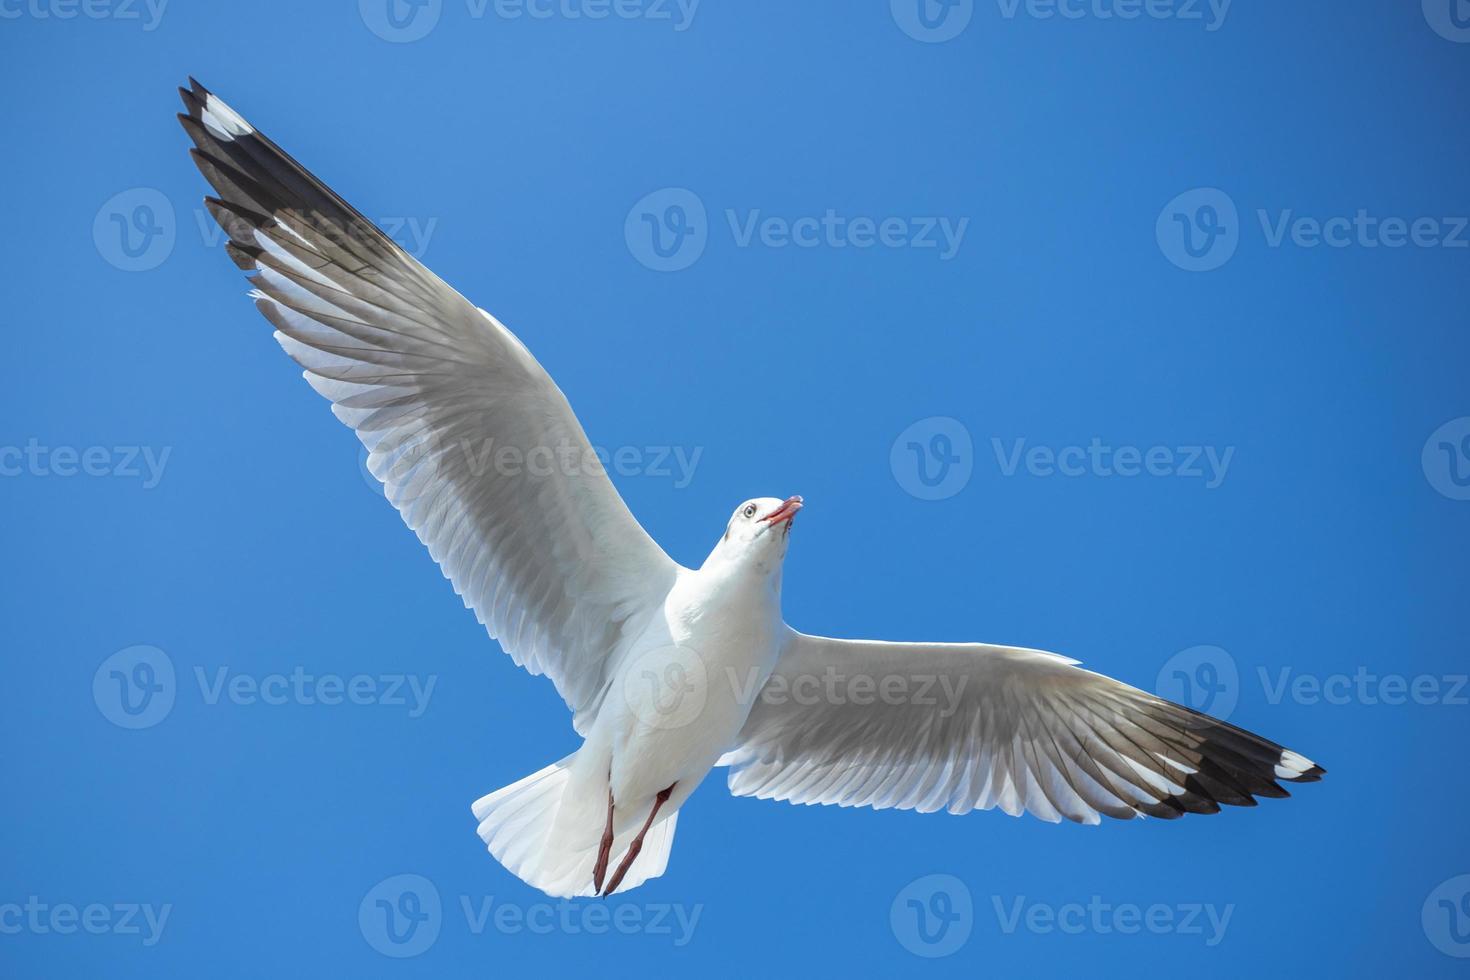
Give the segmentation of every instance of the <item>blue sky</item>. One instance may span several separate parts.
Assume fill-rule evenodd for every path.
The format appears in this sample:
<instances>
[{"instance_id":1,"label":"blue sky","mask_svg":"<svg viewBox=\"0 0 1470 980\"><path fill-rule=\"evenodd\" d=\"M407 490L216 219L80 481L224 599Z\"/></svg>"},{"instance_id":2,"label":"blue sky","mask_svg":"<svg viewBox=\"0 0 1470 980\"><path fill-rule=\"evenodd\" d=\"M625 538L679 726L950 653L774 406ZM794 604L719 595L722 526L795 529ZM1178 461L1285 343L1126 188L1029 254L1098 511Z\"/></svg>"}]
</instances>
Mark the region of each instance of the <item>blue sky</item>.
<instances>
[{"instance_id":1,"label":"blue sky","mask_svg":"<svg viewBox=\"0 0 1470 980\"><path fill-rule=\"evenodd\" d=\"M1463 4L1011 2L810 4L560 0L210 4L2 0L0 10L7 201L0 443L5 559L0 836L0 963L6 976L544 975L1077 971L1113 976L1144 961L1206 977L1312 969L1334 975L1454 975L1470 952L1464 555L1470 544L1470 275L1463 90L1470 75L1470 10ZM1327 780L1248 812L1083 828L1008 818L802 808L728 796L717 772L686 806L668 874L625 897L564 906L519 883L482 851L467 805L576 747L556 693L500 654L361 470L358 447L272 341L204 215L173 88L193 73L527 343L568 394L634 513L677 560L699 564L740 499L801 492L808 501L786 566L785 615L799 629L836 635L1004 642L1058 650L1132 683L1204 706L1320 760Z\"/></svg>"}]
</instances>

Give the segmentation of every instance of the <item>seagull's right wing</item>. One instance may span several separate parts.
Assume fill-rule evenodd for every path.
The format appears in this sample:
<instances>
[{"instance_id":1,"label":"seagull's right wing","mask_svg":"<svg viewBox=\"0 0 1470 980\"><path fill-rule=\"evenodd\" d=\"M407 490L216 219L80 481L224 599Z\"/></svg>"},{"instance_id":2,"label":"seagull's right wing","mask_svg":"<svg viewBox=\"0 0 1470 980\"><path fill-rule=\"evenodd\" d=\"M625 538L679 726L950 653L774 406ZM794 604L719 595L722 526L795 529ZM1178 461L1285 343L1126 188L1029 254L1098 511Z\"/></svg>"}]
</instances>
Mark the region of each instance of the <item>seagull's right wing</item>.
<instances>
[{"instance_id":1,"label":"seagull's right wing","mask_svg":"<svg viewBox=\"0 0 1470 980\"><path fill-rule=\"evenodd\" d=\"M1316 782L1325 771L1299 754L1249 732L1080 667L1072 660L1042 651L974 643L896 643L811 636L790 630L774 672L759 696L734 747L720 762L730 766L729 785L734 795L813 803L957 812L997 807L1014 816L1025 810L1045 820L1098 823L1101 815L1124 818L1218 812L1220 804L1254 806L1256 796L1287 797L1279 782Z\"/></svg>"},{"instance_id":2,"label":"seagull's right wing","mask_svg":"<svg viewBox=\"0 0 1470 980\"><path fill-rule=\"evenodd\" d=\"M208 208L230 237L229 255L251 274L256 305L277 330L275 337L369 450L368 467L467 604L513 659L533 673L548 675L583 729L604 685L604 665L629 620L656 607L677 575L677 567L634 519L607 476L561 392L522 344L502 325L464 299L215 96L193 81L181 93L188 112L178 117L196 145L191 155L220 198L206 198Z\"/></svg>"}]
</instances>

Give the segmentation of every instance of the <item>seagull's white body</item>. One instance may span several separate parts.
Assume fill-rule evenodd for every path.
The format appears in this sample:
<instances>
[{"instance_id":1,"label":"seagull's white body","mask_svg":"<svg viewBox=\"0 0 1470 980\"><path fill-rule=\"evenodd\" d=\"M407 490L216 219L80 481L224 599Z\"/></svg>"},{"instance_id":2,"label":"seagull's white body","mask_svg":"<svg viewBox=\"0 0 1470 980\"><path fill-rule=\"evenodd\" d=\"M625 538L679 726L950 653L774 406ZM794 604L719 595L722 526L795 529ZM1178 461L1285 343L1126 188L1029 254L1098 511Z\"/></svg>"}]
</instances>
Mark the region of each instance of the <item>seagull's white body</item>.
<instances>
[{"instance_id":1,"label":"seagull's white body","mask_svg":"<svg viewBox=\"0 0 1470 980\"><path fill-rule=\"evenodd\" d=\"M1040 651L984 644L896 643L811 637L785 625L781 605L781 571L799 498L749 500L736 508L709 557L697 570L673 562L634 519L601 468L563 394L515 335L424 268L214 95L195 83L183 93L196 163L221 196L206 203L230 236L230 258L251 273L257 307L276 326L276 338L369 450L368 466L477 618L518 664L552 679L584 741L575 753L473 803L480 836L506 868L552 896L625 891L665 871L680 806L715 766L728 766L732 793L788 801L959 813L990 808L1082 823L1147 815L1170 818L1287 794L1275 781L1314 782L1324 770L1294 751ZM510 472L494 462L508 448L522 461Z\"/></svg>"}]
</instances>

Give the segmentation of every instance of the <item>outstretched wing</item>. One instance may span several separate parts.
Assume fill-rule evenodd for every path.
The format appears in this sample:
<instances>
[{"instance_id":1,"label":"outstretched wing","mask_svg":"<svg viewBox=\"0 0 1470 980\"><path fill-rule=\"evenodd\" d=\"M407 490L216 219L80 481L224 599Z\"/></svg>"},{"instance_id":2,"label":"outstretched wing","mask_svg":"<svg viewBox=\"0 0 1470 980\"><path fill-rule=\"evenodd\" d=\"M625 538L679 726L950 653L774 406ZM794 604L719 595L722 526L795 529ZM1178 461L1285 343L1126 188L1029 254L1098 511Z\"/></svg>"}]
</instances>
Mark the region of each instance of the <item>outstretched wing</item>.
<instances>
[{"instance_id":1,"label":"outstretched wing","mask_svg":"<svg viewBox=\"0 0 1470 980\"><path fill-rule=\"evenodd\" d=\"M1025 810L1049 822L1098 823L1102 814L1120 818L1218 812L1220 804L1253 806L1256 798L1289 796L1278 782L1316 782L1325 771L1301 755L1243 730L1077 666L1075 661L1040 651L979 644L896 643L822 638L790 631L781 657L732 750L719 761L730 766L729 785L733 794L789 801L958 813L997 807L1014 816Z\"/></svg>"},{"instance_id":2,"label":"outstretched wing","mask_svg":"<svg viewBox=\"0 0 1470 980\"><path fill-rule=\"evenodd\" d=\"M604 664L630 619L658 604L678 569L634 519L608 478L564 396L524 346L503 325L465 300L214 95L192 80L180 121L196 145L191 155L219 196L205 203L229 236L228 253L250 276L257 307L276 328L275 337L369 451L368 467L475 615L519 665L550 677L583 729L603 687Z\"/></svg>"}]
</instances>

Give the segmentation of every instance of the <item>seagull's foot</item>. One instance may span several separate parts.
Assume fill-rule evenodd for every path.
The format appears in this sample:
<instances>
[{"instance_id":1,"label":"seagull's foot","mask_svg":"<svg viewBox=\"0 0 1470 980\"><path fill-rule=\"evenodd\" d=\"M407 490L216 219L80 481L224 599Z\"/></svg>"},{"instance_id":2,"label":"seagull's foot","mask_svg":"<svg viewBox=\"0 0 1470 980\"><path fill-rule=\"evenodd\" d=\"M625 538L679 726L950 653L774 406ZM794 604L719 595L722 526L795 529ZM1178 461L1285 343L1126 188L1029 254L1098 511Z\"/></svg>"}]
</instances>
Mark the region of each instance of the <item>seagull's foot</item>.
<instances>
[{"instance_id":1,"label":"seagull's foot","mask_svg":"<svg viewBox=\"0 0 1470 980\"><path fill-rule=\"evenodd\" d=\"M595 893L600 894L610 858L610 853L614 838L613 826L614 822L614 801L611 789L609 789L607 815L605 829L600 843L599 850L593 873Z\"/></svg>"},{"instance_id":2,"label":"seagull's foot","mask_svg":"<svg viewBox=\"0 0 1470 980\"><path fill-rule=\"evenodd\" d=\"M649 817L631 844L627 853L616 870L606 889L600 891L603 896L609 895L615 892L629 869L641 851L645 836L651 827L660 809L670 797L676 783L671 785L657 794Z\"/></svg>"}]
</instances>

